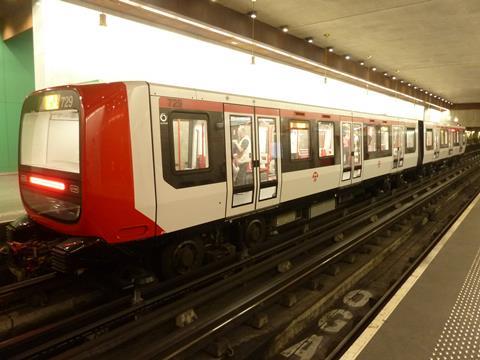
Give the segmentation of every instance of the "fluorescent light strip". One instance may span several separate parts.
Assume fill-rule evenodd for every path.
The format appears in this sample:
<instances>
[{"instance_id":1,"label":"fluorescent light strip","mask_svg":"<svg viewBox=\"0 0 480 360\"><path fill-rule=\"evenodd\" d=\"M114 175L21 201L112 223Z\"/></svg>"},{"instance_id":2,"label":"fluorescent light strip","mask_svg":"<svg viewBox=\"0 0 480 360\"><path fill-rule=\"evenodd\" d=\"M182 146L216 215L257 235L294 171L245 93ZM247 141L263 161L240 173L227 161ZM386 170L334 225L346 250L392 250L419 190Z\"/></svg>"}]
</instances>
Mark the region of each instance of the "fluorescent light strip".
<instances>
[{"instance_id":1,"label":"fluorescent light strip","mask_svg":"<svg viewBox=\"0 0 480 360\"><path fill-rule=\"evenodd\" d=\"M41 178L31 176L30 179L30 183L58 190L65 190L65 184L61 182L49 180Z\"/></svg>"},{"instance_id":2,"label":"fluorescent light strip","mask_svg":"<svg viewBox=\"0 0 480 360\"><path fill-rule=\"evenodd\" d=\"M344 76L345 77L388 92L399 95L408 99L428 105L436 107L443 110L449 110L446 108L417 98L360 78L307 59L267 45L255 41L211 26L206 24L182 17L170 12L129 0L119 0L119 2L135 7L172 19L230 38L246 44L255 46L263 49L292 59L338 75Z\"/></svg>"}]
</instances>

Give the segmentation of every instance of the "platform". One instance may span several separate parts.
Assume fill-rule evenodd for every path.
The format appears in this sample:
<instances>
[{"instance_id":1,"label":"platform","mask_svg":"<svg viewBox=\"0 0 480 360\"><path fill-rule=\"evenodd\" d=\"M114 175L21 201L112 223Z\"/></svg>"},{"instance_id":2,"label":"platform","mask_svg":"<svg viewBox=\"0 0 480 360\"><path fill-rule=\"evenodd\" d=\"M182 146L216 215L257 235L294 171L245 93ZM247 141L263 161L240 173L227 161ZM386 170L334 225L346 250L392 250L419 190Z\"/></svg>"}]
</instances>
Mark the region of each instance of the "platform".
<instances>
[{"instance_id":1,"label":"platform","mask_svg":"<svg viewBox=\"0 0 480 360\"><path fill-rule=\"evenodd\" d=\"M24 213L24 211L20 196L18 182L18 174L0 174L0 223L14 220L17 217Z\"/></svg>"},{"instance_id":2,"label":"platform","mask_svg":"<svg viewBox=\"0 0 480 360\"><path fill-rule=\"evenodd\" d=\"M480 200L480 195L475 199L427 257L341 359L347 360L354 359L362 360L385 359L393 360L424 359L440 360L461 359L480 359Z\"/></svg>"}]
</instances>

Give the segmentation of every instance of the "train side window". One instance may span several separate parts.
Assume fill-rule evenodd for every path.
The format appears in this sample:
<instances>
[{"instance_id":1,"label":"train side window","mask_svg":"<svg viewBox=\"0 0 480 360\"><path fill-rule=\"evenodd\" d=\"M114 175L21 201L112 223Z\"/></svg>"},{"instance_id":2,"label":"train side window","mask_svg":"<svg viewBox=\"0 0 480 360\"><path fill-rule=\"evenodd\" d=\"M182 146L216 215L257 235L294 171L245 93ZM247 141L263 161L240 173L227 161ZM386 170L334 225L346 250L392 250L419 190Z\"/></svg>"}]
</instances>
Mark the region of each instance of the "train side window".
<instances>
[{"instance_id":1,"label":"train side window","mask_svg":"<svg viewBox=\"0 0 480 360\"><path fill-rule=\"evenodd\" d=\"M433 129L427 129L426 132L426 137L425 142L426 150L433 150L434 146L433 141Z\"/></svg>"},{"instance_id":2,"label":"train side window","mask_svg":"<svg viewBox=\"0 0 480 360\"><path fill-rule=\"evenodd\" d=\"M310 123L306 121L290 121L290 148L291 160L306 160L310 159Z\"/></svg>"},{"instance_id":3,"label":"train side window","mask_svg":"<svg viewBox=\"0 0 480 360\"><path fill-rule=\"evenodd\" d=\"M172 122L173 153L175 170L180 172L207 169L209 168L208 133L208 129L206 116L199 114L197 118L174 118Z\"/></svg>"},{"instance_id":4,"label":"train side window","mask_svg":"<svg viewBox=\"0 0 480 360\"><path fill-rule=\"evenodd\" d=\"M414 153L416 150L416 129L414 128L407 128L406 131L406 153Z\"/></svg>"},{"instance_id":5,"label":"train side window","mask_svg":"<svg viewBox=\"0 0 480 360\"><path fill-rule=\"evenodd\" d=\"M440 147L443 148L447 148L449 145L449 137L448 130L446 129L440 129Z\"/></svg>"},{"instance_id":6,"label":"train side window","mask_svg":"<svg viewBox=\"0 0 480 360\"><path fill-rule=\"evenodd\" d=\"M367 134L366 138L367 142L367 153L372 153L377 151L377 131L376 126L370 125L368 125L366 130Z\"/></svg>"},{"instance_id":7,"label":"train side window","mask_svg":"<svg viewBox=\"0 0 480 360\"><path fill-rule=\"evenodd\" d=\"M329 122L317 121L318 131L318 136L319 150L318 154L319 158L322 158L330 156L334 156L334 122Z\"/></svg>"},{"instance_id":8,"label":"train side window","mask_svg":"<svg viewBox=\"0 0 480 360\"><path fill-rule=\"evenodd\" d=\"M390 127L388 126L381 126L380 129L380 151L386 151L390 150Z\"/></svg>"},{"instance_id":9,"label":"train side window","mask_svg":"<svg viewBox=\"0 0 480 360\"><path fill-rule=\"evenodd\" d=\"M454 146L459 146L460 144L460 134L458 130L454 130L453 134L454 138L453 143Z\"/></svg>"}]
</instances>

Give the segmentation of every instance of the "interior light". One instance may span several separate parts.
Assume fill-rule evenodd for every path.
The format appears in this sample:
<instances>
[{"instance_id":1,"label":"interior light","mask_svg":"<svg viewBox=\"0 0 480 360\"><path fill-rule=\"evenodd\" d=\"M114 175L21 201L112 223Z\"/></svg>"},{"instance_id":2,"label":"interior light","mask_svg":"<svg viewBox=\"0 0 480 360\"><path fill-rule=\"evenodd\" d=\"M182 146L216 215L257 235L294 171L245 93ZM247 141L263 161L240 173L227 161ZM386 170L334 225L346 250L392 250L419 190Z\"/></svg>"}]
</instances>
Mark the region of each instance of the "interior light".
<instances>
[{"instance_id":1,"label":"interior light","mask_svg":"<svg viewBox=\"0 0 480 360\"><path fill-rule=\"evenodd\" d=\"M376 67L373 67L371 70L375 72L377 69Z\"/></svg>"},{"instance_id":2,"label":"interior light","mask_svg":"<svg viewBox=\"0 0 480 360\"><path fill-rule=\"evenodd\" d=\"M32 176L30 178L30 183L37 185L43 186L49 188L59 190L65 190L65 184L62 182L45 179Z\"/></svg>"},{"instance_id":3,"label":"interior light","mask_svg":"<svg viewBox=\"0 0 480 360\"><path fill-rule=\"evenodd\" d=\"M327 48L328 52L332 52L330 53L334 52L334 48L333 47L329 47Z\"/></svg>"},{"instance_id":4,"label":"interior light","mask_svg":"<svg viewBox=\"0 0 480 360\"><path fill-rule=\"evenodd\" d=\"M105 13L100 13L99 16L99 25L105 27L107 26L107 22L106 15Z\"/></svg>"},{"instance_id":5,"label":"interior light","mask_svg":"<svg viewBox=\"0 0 480 360\"><path fill-rule=\"evenodd\" d=\"M311 44L311 43L315 42L314 41L313 37L309 37L305 38L306 41Z\"/></svg>"},{"instance_id":6,"label":"interior light","mask_svg":"<svg viewBox=\"0 0 480 360\"><path fill-rule=\"evenodd\" d=\"M416 86L414 86L415 91L417 89L419 88Z\"/></svg>"},{"instance_id":7,"label":"interior light","mask_svg":"<svg viewBox=\"0 0 480 360\"><path fill-rule=\"evenodd\" d=\"M400 84L401 82L403 85L404 81L405 80L400 80Z\"/></svg>"},{"instance_id":8,"label":"interior light","mask_svg":"<svg viewBox=\"0 0 480 360\"><path fill-rule=\"evenodd\" d=\"M410 87L413 85L410 83L408 83L407 86Z\"/></svg>"},{"instance_id":9,"label":"interior light","mask_svg":"<svg viewBox=\"0 0 480 360\"><path fill-rule=\"evenodd\" d=\"M285 33L287 33L289 30L288 26L284 25L282 27L281 25L281 30Z\"/></svg>"},{"instance_id":10,"label":"interior light","mask_svg":"<svg viewBox=\"0 0 480 360\"><path fill-rule=\"evenodd\" d=\"M254 19L258 16L257 15L256 11L251 11L246 14L251 18Z\"/></svg>"},{"instance_id":11,"label":"interior light","mask_svg":"<svg viewBox=\"0 0 480 360\"><path fill-rule=\"evenodd\" d=\"M351 56L350 58L350 55L347 54L346 56L345 54L345 58L346 60L350 60Z\"/></svg>"},{"instance_id":12,"label":"interior light","mask_svg":"<svg viewBox=\"0 0 480 360\"><path fill-rule=\"evenodd\" d=\"M365 62L363 61L361 61L359 62L360 66L364 66L365 64Z\"/></svg>"},{"instance_id":13,"label":"interior light","mask_svg":"<svg viewBox=\"0 0 480 360\"><path fill-rule=\"evenodd\" d=\"M396 76L392 76L392 80L396 80Z\"/></svg>"},{"instance_id":14,"label":"interior light","mask_svg":"<svg viewBox=\"0 0 480 360\"><path fill-rule=\"evenodd\" d=\"M385 76L388 76L388 73L386 72L385 71L383 75Z\"/></svg>"}]
</instances>

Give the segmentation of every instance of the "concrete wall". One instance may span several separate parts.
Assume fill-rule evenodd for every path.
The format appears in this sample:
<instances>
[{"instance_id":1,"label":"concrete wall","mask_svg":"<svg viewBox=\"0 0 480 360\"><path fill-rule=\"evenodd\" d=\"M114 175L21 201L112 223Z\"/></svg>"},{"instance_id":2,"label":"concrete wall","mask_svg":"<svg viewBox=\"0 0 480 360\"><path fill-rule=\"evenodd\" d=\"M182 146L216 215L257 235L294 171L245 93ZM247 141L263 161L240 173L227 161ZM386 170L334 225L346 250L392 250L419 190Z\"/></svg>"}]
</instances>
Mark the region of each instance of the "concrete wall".
<instances>
[{"instance_id":1,"label":"concrete wall","mask_svg":"<svg viewBox=\"0 0 480 360\"><path fill-rule=\"evenodd\" d=\"M303 70L257 56L255 65L251 65L251 53L238 51L215 43L202 40L162 28L153 26L112 15L107 13L106 26L99 26L99 11L58 0L35 0L33 10L36 87L39 89L69 83L104 81L144 80L159 83L271 99L400 117L422 119L424 107L400 99L336 80Z\"/></svg>"},{"instance_id":2,"label":"concrete wall","mask_svg":"<svg viewBox=\"0 0 480 360\"><path fill-rule=\"evenodd\" d=\"M0 38L0 173L5 172L13 172L17 170L19 121L22 104L24 97L34 90L34 70L33 47L33 34L32 30L28 30L5 41Z\"/></svg>"},{"instance_id":3,"label":"concrete wall","mask_svg":"<svg viewBox=\"0 0 480 360\"><path fill-rule=\"evenodd\" d=\"M457 117L459 121L460 124L467 127L480 127L480 109L477 109L473 110L452 110L452 116L453 118Z\"/></svg>"}]
</instances>

